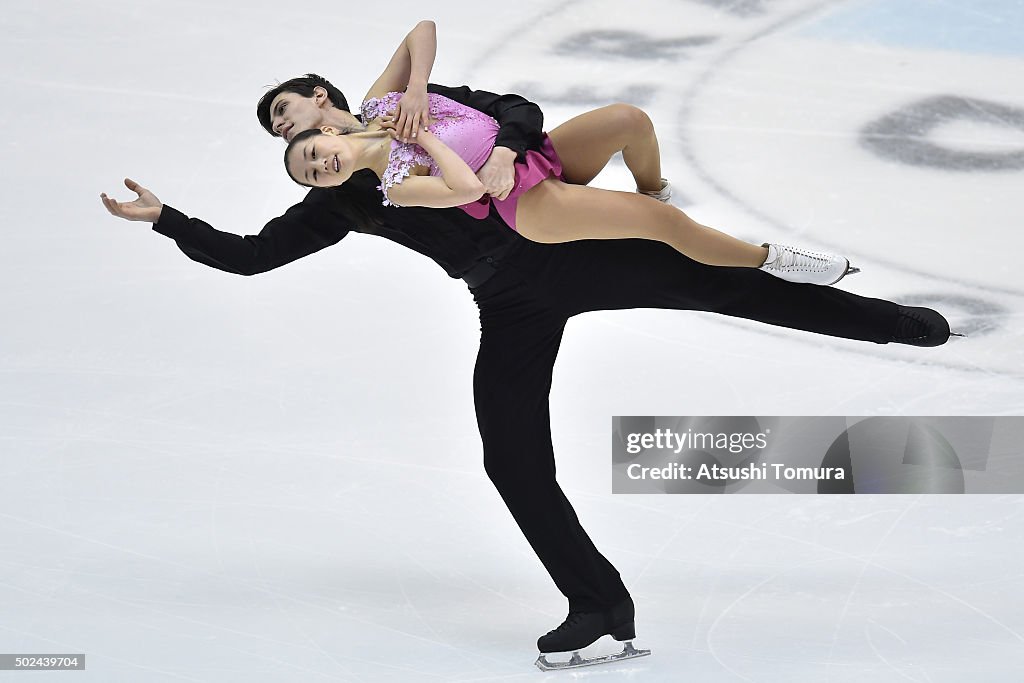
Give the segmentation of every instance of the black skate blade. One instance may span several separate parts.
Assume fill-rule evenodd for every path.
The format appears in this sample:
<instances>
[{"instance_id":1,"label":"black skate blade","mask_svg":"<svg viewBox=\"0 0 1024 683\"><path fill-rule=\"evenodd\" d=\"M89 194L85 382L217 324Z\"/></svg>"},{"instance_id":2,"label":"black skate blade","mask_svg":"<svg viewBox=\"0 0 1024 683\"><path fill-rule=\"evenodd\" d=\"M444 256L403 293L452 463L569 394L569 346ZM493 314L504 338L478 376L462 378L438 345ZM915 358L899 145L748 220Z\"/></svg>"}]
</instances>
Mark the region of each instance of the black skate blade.
<instances>
[{"instance_id":1,"label":"black skate blade","mask_svg":"<svg viewBox=\"0 0 1024 683\"><path fill-rule=\"evenodd\" d=\"M535 665L542 671L547 671L571 669L625 660L650 655L652 650L634 648L631 641L626 641L621 653L589 658L580 657L578 651L574 651L570 659L566 662L551 662L546 659L548 653L540 653Z\"/></svg>"},{"instance_id":2,"label":"black skate blade","mask_svg":"<svg viewBox=\"0 0 1024 683\"><path fill-rule=\"evenodd\" d=\"M963 333L950 332L949 336L952 337L968 338L968 335L967 335Z\"/></svg>"},{"instance_id":3,"label":"black skate blade","mask_svg":"<svg viewBox=\"0 0 1024 683\"><path fill-rule=\"evenodd\" d=\"M861 272L861 268L850 265L847 269L844 275L856 274Z\"/></svg>"}]
</instances>

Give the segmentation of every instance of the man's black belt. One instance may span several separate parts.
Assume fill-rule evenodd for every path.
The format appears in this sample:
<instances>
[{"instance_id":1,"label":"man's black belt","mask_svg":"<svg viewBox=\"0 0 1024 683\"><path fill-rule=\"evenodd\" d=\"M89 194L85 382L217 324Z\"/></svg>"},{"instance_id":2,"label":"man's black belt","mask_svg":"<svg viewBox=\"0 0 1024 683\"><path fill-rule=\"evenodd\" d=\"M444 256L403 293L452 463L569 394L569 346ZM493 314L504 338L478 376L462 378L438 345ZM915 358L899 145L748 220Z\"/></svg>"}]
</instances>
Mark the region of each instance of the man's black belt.
<instances>
[{"instance_id":1,"label":"man's black belt","mask_svg":"<svg viewBox=\"0 0 1024 683\"><path fill-rule=\"evenodd\" d=\"M480 286L489 279L497 272L500 261L498 257L489 256L476 262L476 264L462 275L462 278L470 288L475 288Z\"/></svg>"}]
</instances>

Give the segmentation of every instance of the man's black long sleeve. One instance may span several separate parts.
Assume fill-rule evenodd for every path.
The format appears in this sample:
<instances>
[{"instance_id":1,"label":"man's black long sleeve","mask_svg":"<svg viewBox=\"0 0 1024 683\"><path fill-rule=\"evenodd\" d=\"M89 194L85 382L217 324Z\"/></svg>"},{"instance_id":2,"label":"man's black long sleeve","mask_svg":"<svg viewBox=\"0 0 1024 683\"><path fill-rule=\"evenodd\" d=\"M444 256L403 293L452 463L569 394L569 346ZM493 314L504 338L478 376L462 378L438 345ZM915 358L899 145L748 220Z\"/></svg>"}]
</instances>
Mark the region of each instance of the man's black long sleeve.
<instances>
[{"instance_id":1,"label":"man's black long sleeve","mask_svg":"<svg viewBox=\"0 0 1024 683\"><path fill-rule=\"evenodd\" d=\"M158 221L152 229L175 240L181 251L194 261L234 274L251 275L268 271L337 243L349 232L350 222L347 215L327 201L324 193L310 192L303 201L289 208L283 215L268 222L258 235L241 236L217 230L202 220L188 217L169 205L164 205Z\"/></svg>"}]
</instances>

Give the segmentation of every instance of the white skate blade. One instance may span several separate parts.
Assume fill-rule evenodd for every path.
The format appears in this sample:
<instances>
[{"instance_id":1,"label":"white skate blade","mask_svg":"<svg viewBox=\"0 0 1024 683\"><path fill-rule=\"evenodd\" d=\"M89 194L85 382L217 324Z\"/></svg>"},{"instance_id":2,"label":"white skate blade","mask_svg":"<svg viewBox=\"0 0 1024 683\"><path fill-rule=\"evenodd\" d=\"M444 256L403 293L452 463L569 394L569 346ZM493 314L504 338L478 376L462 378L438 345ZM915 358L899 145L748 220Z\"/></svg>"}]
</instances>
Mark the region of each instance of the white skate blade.
<instances>
[{"instance_id":1,"label":"white skate blade","mask_svg":"<svg viewBox=\"0 0 1024 683\"><path fill-rule=\"evenodd\" d=\"M546 658L548 653L541 653L535 663L540 670L545 671L572 669L612 662L650 655L652 651L644 649L638 650L634 648L631 641L625 641L622 652L615 654L589 658L580 657L578 651L574 651L569 661L565 662L549 662Z\"/></svg>"}]
</instances>

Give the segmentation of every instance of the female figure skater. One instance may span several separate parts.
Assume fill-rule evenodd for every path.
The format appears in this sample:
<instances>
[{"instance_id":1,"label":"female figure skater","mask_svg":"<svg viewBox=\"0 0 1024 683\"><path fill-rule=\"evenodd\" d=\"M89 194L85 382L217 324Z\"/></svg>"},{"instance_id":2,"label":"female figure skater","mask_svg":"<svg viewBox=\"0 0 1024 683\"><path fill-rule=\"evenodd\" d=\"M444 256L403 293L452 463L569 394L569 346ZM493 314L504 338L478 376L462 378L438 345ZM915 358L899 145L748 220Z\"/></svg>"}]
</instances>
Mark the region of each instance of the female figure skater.
<instances>
[{"instance_id":1,"label":"female figure skater","mask_svg":"<svg viewBox=\"0 0 1024 683\"><path fill-rule=\"evenodd\" d=\"M366 94L361 109L365 130L352 133L329 127L307 130L293 137L285 153L285 165L292 179L305 186L320 187L339 186L356 171L369 168L380 178L385 206L459 207L478 219L487 216L492 202L508 226L534 242L553 243L587 239L647 238L664 242L692 259L709 265L758 268L789 281L828 285L855 271L846 258L776 244L753 245L698 223L668 202L672 188L661 176L659 147L652 123L644 111L626 104L610 105L573 118L545 135L540 151L527 150L525 162L515 164L514 188L503 197L489 197L476 174L492 151L498 127L494 118L437 94L427 95L428 117L407 116L403 109L410 70L392 69L394 60ZM637 184L637 193L617 192L585 186L603 169L613 154L620 151ZM432 29L421 33L436 47L432 22L422 22ZM417 124L410 142L411 119Z\"/></svg>"}]
</instances>

